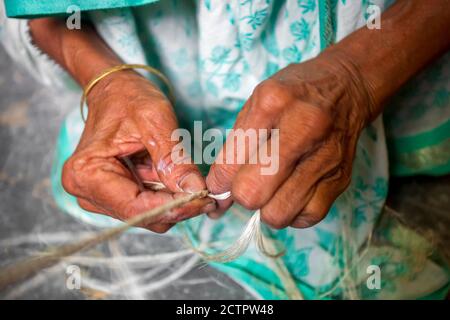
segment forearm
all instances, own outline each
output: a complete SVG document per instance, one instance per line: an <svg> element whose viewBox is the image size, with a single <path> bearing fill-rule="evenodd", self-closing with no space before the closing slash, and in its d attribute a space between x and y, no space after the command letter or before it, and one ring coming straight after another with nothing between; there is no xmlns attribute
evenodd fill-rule
<svg viewBox="0 0 450 320"><path fill-rule="evenodd" d="M381 29L370 30L365 27L355 32L324 52L324 54L335 54L355 66L363 78L371 100L371 119L375 118L382 110L384 101L397 91L404 83L436 57L446 52L450 47L450 0L400 0L381 16Z"/></svg>
<svg viewBox="0 0 450 320"><path fill-rule="evenodd" d="M41 50L47 54L70 73L79 84L83 87L93 78L105 69L120 64L121 61L99 36L93 28L84 24L81 30L69 30L63 21L55 18L32 19L29 23L31 35L34 42Z"/></svg>

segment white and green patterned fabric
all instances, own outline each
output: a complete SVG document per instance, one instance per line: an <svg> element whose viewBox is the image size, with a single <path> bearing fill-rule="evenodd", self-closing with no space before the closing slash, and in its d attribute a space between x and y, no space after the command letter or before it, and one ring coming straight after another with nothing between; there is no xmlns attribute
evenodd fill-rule
<svg viewBox="0 0 450 320"><path fill-rule="evenodd" d="M346 192L337 200L326 218L317 226L302 230L289 228L279 231L265 230L284 247L287 253L275 264L251 247L241 258L227 264L214 264L258 297L272 299L285 299L291 297L279 277L280 268L285 268L305 298L416 298L441 297L449 285L449 272L437 260L429 258L429 243L400 225L379 220L387 194L389 173L388 140L392 174L408 175L419 173L442 174L450 172L450 80L450 53L414 80L392 101L386 116L386 136L382 116L365 129L359 140L351 184ZM316 56L329 45L340 40L366 23L368 6L376 4L384 11L393 1L379 0L202 0L121 1L106 0L102 1L68 1L79 5L107 43L126 63L142 63L156 67L168 76L174 86L177 102L175 108L182 126L190 129L194 121L202 120L204 128L231 128L240 109L256 85L288 64L307 60ZM62 209L84 221L103 227L119 223L111 218L86 212L62 188L60 180L62 165L74 150L84 126L78 110L75 106L64 123L60 133L52 178L55 199ZM181 224L195 243L220 242L229 243L238 237L250 213L235 204L222 219L213 222L202 216ZM13 41L4 41L7 47L22 46L27 49L16 54L16 58L33 62L26 62L45 81L73 89L64 73L29 43L29 35L16 35L27 28L22 20L4 22L3 37ZM66 1L15 1L6 1L8 15L18 17L41 16L64 13ZM382 290L369 290L366 285L367 267L374 264L382 269ZM381 244L372 243L376 237Z"/></svg>

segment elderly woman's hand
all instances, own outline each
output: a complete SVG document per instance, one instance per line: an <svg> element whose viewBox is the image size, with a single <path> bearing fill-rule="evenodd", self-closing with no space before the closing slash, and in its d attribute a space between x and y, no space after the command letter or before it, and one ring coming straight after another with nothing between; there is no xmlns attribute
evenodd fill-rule
<svg viewBox="0 0 450 320"><path fill-rule="evenodd" d="M64 188L70 193L77 197L81 207L90 211L106 214L119 219L126 219L169 201L180 193L204 190L206 186L204 180L195 165L185 164L174 164L171 159L172 147L178 142L172 142L170 138L173 130L177 128L177 121L170 102L151 82L131 71L113 73L102 81L88 94L89 115L80 143L71 158L65 163L62 180ZM215 204L208 200L198 200L165 216L157 224L143 226L157 232L163 232L170 228L175 222L215 208ZM137 172L141 180L162 181L169 190L155 192L148 190L141 193L132 174L120 159L124 156L130 156L141 153L148 156L135 156Z"/></svg>
<svg viewBox="0 0 450 320"><path fill-rule="evenodd" d="M262 220L274 228L283 228L289 226L302 228L312 226L324 218L334 201L349 185L357 141L361 131L372 117L372 99L357 68L343 57L327 54L301 64L292 64L258 85L238 116L234 129L279 129L279 170L271 175L260 175L261 164L214 164L207 178L207 184L210 191L217 193L231 190L233 199L248 209L261 209ZM209 216L218 216L231 204L231 200L220 202L218 210ZM218 157L220 160L226 152L230 137Z"/></svg>

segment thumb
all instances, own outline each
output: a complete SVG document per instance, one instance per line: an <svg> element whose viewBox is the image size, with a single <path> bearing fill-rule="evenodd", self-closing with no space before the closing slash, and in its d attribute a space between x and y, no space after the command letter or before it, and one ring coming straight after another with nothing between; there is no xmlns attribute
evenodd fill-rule
<svg viewBox="0 0 450 320"><path fill-rule="evenodd" d="M147 106L146 111L139 114L137 121L140 132L142 136L142 142L149 153L158 175L162 183L172 192L194 192L207 189L204 179L196 165L192 162L190 157L181 146L179 142L171 139L173 132L178 129L178 125L175 114L169 102L168 101L154 106Z"/></svg>

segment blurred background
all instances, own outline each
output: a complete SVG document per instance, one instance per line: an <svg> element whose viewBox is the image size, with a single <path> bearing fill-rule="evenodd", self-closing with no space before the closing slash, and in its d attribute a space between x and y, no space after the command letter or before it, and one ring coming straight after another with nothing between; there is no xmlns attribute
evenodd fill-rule
<svg viewBox="0 0 450 320"><path fill-rule="evenodd" d="M21 258L68 241L72 241L97 229L86 225L65 214L56 207L51 195L49 178L57 134L64 115L72 108L77 108L79 97L60 95L41 86L12 62L0 46L0 267L9 264ZM133 234L127 233L119 239L97 247L89 252L89 257L81 255L66 263L39 273L33 278L0 292L1 299L128 299L253 299L252 295L225 275L205 265L175 238L150 234ZM450 176L437 178L422 177L394 179L391 183L388 203L402 222L418 231L438 247L450 262ZM68 290L66 286L66 266L72 263L81 266L85 290Z"/></svg>

